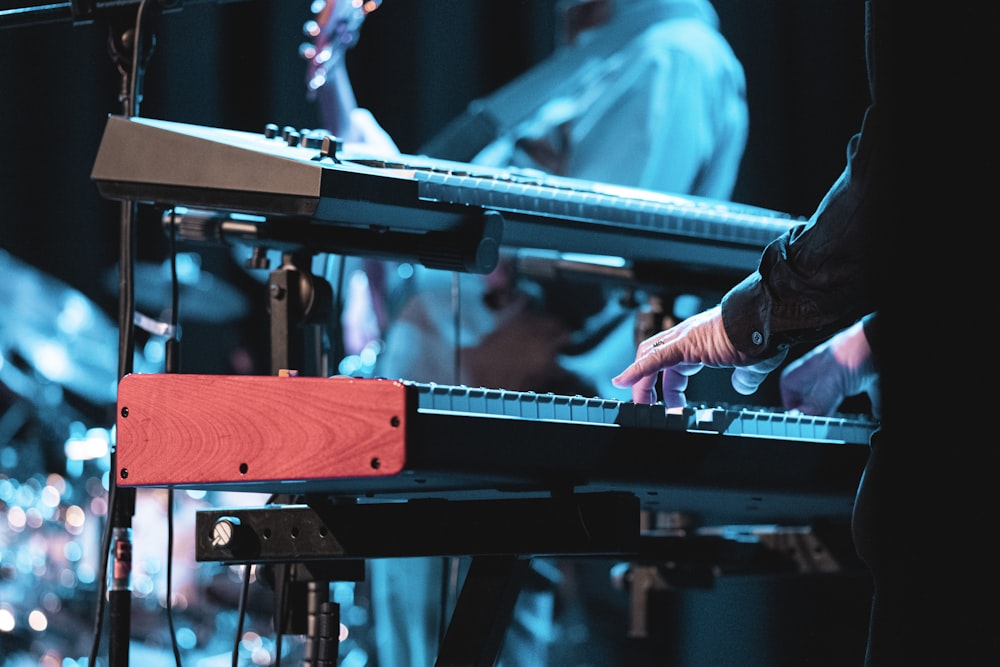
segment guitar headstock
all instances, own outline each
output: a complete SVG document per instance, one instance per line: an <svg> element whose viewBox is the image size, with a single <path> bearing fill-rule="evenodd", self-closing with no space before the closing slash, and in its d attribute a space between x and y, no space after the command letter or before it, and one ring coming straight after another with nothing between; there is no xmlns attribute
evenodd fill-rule
<svg viewBox="0 0 1000 667"><path fill-rule="evenodd" d="M382 4L382 0L314 0L310 6L314 17L304 23L303 32L311 41L300 45L300 54L310 63L307 77L309 93L314 93L326 83L327 75L330 68L338 59L343 58L345 52L356 44L365 18Z"/></svg>

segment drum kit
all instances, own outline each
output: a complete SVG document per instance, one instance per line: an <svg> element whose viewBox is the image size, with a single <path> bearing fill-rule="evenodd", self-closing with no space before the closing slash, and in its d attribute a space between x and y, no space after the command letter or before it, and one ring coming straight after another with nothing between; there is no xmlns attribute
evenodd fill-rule
<svg viewBox="0 0 1000 667"><path fill-rule="evenodd" d="M85 656L89 653L100 575L102 534L108 516L107 497L119 363L118 324L86 295L0 248L0 410L0 667L18 654L56 665L48 658ZM202 270L195 281L187 276L181 295L187 316L213 322L240 317L246 304L234 290ZM148 605L154 613L162 613L166 551L138 554L134 567L138 614ZM136 307L151 309L169 306L161 266L137 265ZM145 490L137 496L136 521L148 521L150 515L164 519L163 490ZM193 537L194 510L203 502L180 493L175 502L175 516L192 524L175 527L178 536ZM189 596L199 582L186 580L184 572L197 572L193 548L175 550L179 581L185 585L176 595ZM133 363L134 372L163 372L138 348ZM182 613L211 613L205 605L191 604Z"/></svg>

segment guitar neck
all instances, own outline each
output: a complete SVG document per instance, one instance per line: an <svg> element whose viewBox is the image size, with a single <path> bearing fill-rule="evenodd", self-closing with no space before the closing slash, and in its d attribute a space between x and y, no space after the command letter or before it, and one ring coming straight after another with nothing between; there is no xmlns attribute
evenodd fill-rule
<svg viewBox="0 0 1000 667"><path fill-rule="evenodd" d="M314 40L300 47L300 52L308 61L307 87L309 96L319 104L322 122L325 129L346 141L359 140L352 133L351 114L357 107L356 99L346 66L346 52L358 41L360 30L366 16L380 6L382 0L371 0L359 6L335 0L325 0L320 5L313 18L305 23L304 32Z"/></svg>
<svg viewBox="0 0 1000 667"><path fill-rule="evenodd" d="M328 130L334 135L346 141L356 140L351 134L351 112L357 108L357 102L346 67L344 56L342 52L333 56L337 60L328 67L325 83L312 91L315 101L319 107L321 121L324 129Z"/></svg>

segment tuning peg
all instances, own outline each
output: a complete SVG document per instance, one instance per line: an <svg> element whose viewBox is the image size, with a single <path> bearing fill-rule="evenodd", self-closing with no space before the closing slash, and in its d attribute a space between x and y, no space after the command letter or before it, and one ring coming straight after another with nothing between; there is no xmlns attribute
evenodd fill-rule
<svg viewBox="0 0 1000 667"><path fill-rule="evenodd" d="M319 36L321 32L321 28L318 22L314 19L310 19L305 21L302 28L304 36L310 37L314 39Z"/></svg>
<svg viewBox="0 0 1000 667"><path fill-rule="evenodd" d="M318 51L315 45L307 42L302 42L299 47L299 56L308 61L312 61L317 55Z"/></svg>

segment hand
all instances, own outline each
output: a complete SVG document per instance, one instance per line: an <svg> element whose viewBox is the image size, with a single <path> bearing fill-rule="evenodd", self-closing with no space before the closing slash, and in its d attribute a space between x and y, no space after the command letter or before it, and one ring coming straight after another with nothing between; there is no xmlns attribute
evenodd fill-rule
<svg viewBox="0 0 1000 667"><path fill-rule="evenodd" d="M353 272L348 282L341 321L345 352L350 355L360 354L370 344L380 338L382 333L377 313L375 301L376 296L372 292L367 274L361 270Z"/></svg>
<svg viewBox="0 0 1000 667"><path fill-rule="evenodd" d="M663 403L668 407L683 407L687 404L684 392L687 388L688 378L705 367L733 367L732 385L742 395L752 394L764 380L783 360L786 352L762 361L754 360L736 350L727 336L723 324L720 306L715 306L645 340L637 348L636 361L611 380L616 387L631 387L634 402L651 404L657 401L655 386L657 373L662 370Z"/></svg>
<svg viewBox="0 0 1000 667"><path fill-rule="evenodd" d="M877 418L880 413L880 401L878 377L873 364L871 351L861 320L789 364L782 373L780 380L780 389L784 407L789 410L797 410L805 414L827 416L834 414L846 397L866 393L871 400L873 413Z"/></svg>
<svg viewBox="0 0 1000 667"><path fill-rule="evenodd" d="M371 156L376 156L388 158L398 157L400 152L390 135L378 122L370 111L364 108L353 108L349 114L349 122L350 128L346 132L345 148Z"/></svg>

